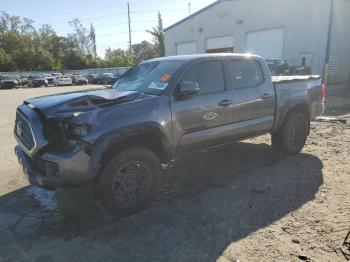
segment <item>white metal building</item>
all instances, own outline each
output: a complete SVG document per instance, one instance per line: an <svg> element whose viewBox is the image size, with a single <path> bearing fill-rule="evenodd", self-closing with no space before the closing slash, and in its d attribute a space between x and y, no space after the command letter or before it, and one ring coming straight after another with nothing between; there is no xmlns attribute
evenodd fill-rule
<svg viewBox="0 0 350 262"><path fill-rule="evenodd" d="M232 52L243 53L248 52L260 55L267 58L287 58L289 65L302 65L311 66L313 74L323 74L325 62L329 60L329 81L340 83L350 81L350 0L219 0L165 29L165 49L167 56L172 55L218 52Z"/></svg>

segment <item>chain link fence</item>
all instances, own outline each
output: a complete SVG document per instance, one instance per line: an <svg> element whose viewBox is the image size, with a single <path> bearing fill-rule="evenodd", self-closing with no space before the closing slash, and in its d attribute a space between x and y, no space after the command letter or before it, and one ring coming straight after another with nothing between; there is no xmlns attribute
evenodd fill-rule
<svg viewBox="0 0 350 262"><path fill-rule="evenodd" d="M0 75L12 75L21 76L36 75L49 74L53 73L72 74L80 74L86 76L92 74L102 75L104 73L111 73L116 76L120 76L127 71L130 67L113 67L109 68L96 68L90 69L76 70L72 70L52 71L25 71L5 72L0 72Z"/></svg>

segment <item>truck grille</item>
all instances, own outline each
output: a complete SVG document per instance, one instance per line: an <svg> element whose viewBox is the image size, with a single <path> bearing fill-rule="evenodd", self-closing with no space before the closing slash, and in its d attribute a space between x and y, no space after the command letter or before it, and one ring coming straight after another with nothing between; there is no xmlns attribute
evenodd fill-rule
<svg viewBox="0 0 350 262"><path fill-rule="evenodd" d="M15 132L17 139L21 146L25 149L30 152L34 149L35 145L35 141L33 133L28 120L19 112L17 111L16 115L15 126Z"/></svg>

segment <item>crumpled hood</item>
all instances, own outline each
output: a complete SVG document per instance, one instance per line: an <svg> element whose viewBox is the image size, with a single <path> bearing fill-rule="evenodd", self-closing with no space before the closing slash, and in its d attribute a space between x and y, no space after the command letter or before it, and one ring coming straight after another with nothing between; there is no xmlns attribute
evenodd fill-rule
<svg viewBox="0 0 350 262"><path fill-rule="evenodd" d="M26 100L23 102L31 107L39 109L41 113L45 115L46 118L57 117L63 117L71 115L75 112L85 112L95 110L100 107L107 106L113 104L118 104L127 102L131 101L135 99L140 95L140 91L118 91L114 89L97 89L99 90L94 90L75 92L52 95L39 97Z"/></svg>

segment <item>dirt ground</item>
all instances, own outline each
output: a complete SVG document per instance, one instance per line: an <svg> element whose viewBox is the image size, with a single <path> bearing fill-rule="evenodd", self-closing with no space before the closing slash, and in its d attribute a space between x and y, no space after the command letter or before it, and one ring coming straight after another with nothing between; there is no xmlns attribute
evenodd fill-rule
<svg viewBox="0 0 350 262"><path fill-rule="evenodd" d="M263 136L209 151L183 156L172 169L164 172L166 182L160 195L151 208L137 215L122 219L115 219L101 212L94 204L90 189L68 189L51 192L28 186L13 152L15 141L12 134L16 106L26 98L81 88L75 87L0 90L0 261L221 261L346 261L341 251L343 242L350 228L350 124L312 122L311 134L302 153L298 156L285 158L271 150L269 135ZM341 113L350 122L350 113L343 108ZM334 106L331 114L338 115Z"/></svg>

